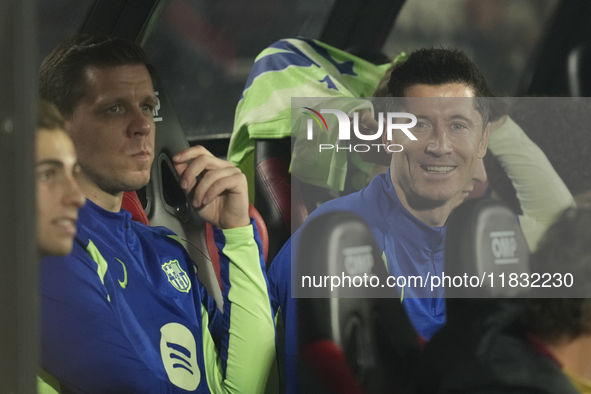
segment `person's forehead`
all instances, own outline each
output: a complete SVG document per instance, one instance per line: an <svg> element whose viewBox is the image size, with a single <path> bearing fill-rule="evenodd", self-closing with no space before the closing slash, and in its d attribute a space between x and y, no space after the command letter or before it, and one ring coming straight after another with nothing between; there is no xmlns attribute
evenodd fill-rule
<svg viewBox="0 0 591 394"><path fill-rule="evenodd" d="M119 94L139 90L142 94L153 95L154 93L152 79L145 65L141 64L129 64L131 65L109 66L88 66L85 70L85 80L87 88L87 96L110 94Z"/></svg>
<svg viewBox="0 0 591 394"><path fill-rule="evenodd" d="M404 92L404 96L408 98L417 97L429 98L450 97L475 97L474 90L471 86L463 83L450 83L448 84L433 85L423 84L417 84L407 87Z"/></svg>
<svg viewBox="0 0 591 394"><path fill-rule="evenodd" d="M48 160L58 161L65 165L73 165L77 160L75 149L69 136L62 130L53 130L39 129L36 133L36 162L39 163Z"/></svg>
<svg viewBox="0 0 591 394"><path fill-rule="evenodd" d="M481 116L475 107L473 88L466 84L460 83L451 83L453 84L433 85L426 85L420 84L411 86L405 90L405 106L407 111L412 113L416 116L432 117L433 116L456 117L463 117L471 120L476 123L482 120Z"/></svg>

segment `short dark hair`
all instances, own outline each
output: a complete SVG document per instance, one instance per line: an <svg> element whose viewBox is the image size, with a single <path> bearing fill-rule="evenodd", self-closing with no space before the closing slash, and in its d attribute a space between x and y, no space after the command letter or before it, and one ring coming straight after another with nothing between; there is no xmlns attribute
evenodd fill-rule
<svg viewBox="0 0 591 394"><path fill-rule="evenodd" d="M54 130L65 130L65 122L61 114L55 105L45 100L39 100L38 107L37 129Z"/></svg>
<svg viewBox="0 0 591 394"><path fill-rule="evenodd" d="M139 45L131 41L121 38L103 35L79 35L57 47L43 60L40 70L40 76L39 89L41 98L54 103L66 118L70 117L79 101L86 93L85 71L91 66L102 67L113 67L117 66L141 64L145 65L152 76L152 67L146 54Z"/></svg>
<svg viewBox="0 0 591 394"><path fill-rule="evenodd" d="M591 227L591 210L583 208L570 208L561 214L557 221L553 224L545 235L534 254L530 257L530 271L540 273L563 274L568 273L572 275L577 286L575 296L588 297L591 290ZM567 339L572 340L582 335L591 334L591 298L532 298L525 301L525 311L523 319L529 332L549 342Z"/></svg>
<svg viewBox="0 0 591 394"><path fill-rule="evenodd" d="M488 99L493 96L482 73L465 53L455 49L433 48L422 48L411 53L406 60L393 69L387 86L390 97L404 97L407 89L412 86L419 84L431 85L435 86L452 83L464 83L473 89L475 97L475 108L482 115L484 128L488 122L490 114Z"/></svg>
<svg viewBox="0 0 591 394"><path fill-rule="evenodd" d="M573 340L583 335L591 334L591 299L585 298L532 298L524 300L525 304L525 308L522 318L526 326L527 332L547 342L552 343L564 340Z"/></svg>

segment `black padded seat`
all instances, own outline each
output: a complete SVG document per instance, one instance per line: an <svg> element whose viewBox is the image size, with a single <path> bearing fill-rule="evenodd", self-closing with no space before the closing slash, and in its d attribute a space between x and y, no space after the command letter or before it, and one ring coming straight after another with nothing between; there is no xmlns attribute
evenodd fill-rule
<svg viewBox="0 0 591 394"><path fill-rule="evenodd" d="M508 282L511 274L529 273L529 250L519 224L518 218L504 203L488 198L480 198L467 201L454 210L447 221L445 247L444 270L445 276L478 277L480 286L459 287L445 286L447 318L453 318L456 309L461 308L476 298L507 298L520 296L527 290L519 287L511 287ZM504 274L504 287L501 280Z"/></svg>
<svg viewBox="0 0 591 394"><path fill-rule="evenodd" d="M308 393L359 393L379 393L390 392L395 387L401 391L410 378L419 350L419 340L394 290L380 286L359 292L360 288L346 286L332 292L326 288L308 289L307 298L298 298L298 336L301 364L306 366L300 369L300 391ZM296 278L306 275L321 277L326 275L377 276L382 284L386 282L388 274L370 230L362 219L350 212L332 212L320 216L306 223L301 235ZM345 385L348 381L356 384ZM360 298L361 294L370 298Z"/></svg>
<svg viewBox="0 0 591 394"><path fill-rule="evenodd" d="M412 393L457 393L462 392L487 393L508 392L537 393L532 386L522 391L501 391L500 386L503 379L518 386L529 381L526 373L521 373L514 360L537 361L534 353L522 339L525 335L520 321L523 305L520 297L527 295L528 289L508 286L509 274L529 274L529 251L516 215L503 203L487 198L469 200L453 211L447 222L444 271L447 276L476 276L487 279L481 287L471 287L445 288L447 322L435 335L421 354L412 389ZM553 369L552 362L542 358L532 370L549 371ZM504 288L499 276L505 274ZM495 279L490 285L489 275ZM497 361L504 357L510 357L505 361Z"/></svg>

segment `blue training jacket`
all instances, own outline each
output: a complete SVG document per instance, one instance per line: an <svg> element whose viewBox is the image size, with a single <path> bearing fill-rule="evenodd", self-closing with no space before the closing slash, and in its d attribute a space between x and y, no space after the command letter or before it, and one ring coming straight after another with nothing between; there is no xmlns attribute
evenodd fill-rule
<svg viewBox="0 0 591 394"><path fill-rule="evenodd" d="M343 210L355 213L364 219L370 228L380 249L384 252L387 262L388 270L391 275L408 277L418 275L425 279L429 276L440 275L443 269L445 226L437 228L428 226L410 213L400 202L390 178L390 170L386 173L376 176L367 187L355 193L329 201L323 204L311 214L308 220L327 212ZM275 258L268 272L272 306L276 313L279 307L285 326L285 371L287 390L288 394L297 393L296 374L297 335L295 299L291 297L291 261L297 261L297 249L292 250L292 245L298 245L301 231L305 223L288 241ZM445 322L445 304L441 293L418 293L410 288L405 288L402 303L414 327L423 338L429 340Z"/></svg>
<svg viewBox="0 0 591 394"><path fill-rule="evenodd" d="M63 257L49 257L42 260L40 270L42 354L42 367L75 393L259 393L263 391L275 349L274 323L269 300L261 243L255 225L227 230L214 229L214 238L219 250L224 302L223 314L197 278L194 264L174 233L163 227L149 227L131 220L131 214L123 210L117 213L106 211L88 200L79 213L78 230L71 255Z"/></svg>

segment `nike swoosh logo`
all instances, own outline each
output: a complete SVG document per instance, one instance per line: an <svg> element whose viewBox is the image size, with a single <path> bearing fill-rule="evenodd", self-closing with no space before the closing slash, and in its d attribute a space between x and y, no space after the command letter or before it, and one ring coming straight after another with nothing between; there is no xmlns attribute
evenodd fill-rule
<svg viewBox="0 0 591 394"><path fill-rule="evenodd" d="M120 260L116 258L115 259L119 262L120 262L123 268L124 274L124 278L123 282L120 280L118 280L119 285L124 289L126 288L128 281L128 277L126 267L124 263Z"/></svg>

